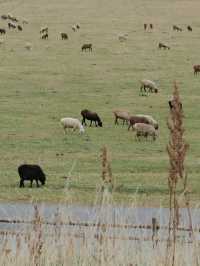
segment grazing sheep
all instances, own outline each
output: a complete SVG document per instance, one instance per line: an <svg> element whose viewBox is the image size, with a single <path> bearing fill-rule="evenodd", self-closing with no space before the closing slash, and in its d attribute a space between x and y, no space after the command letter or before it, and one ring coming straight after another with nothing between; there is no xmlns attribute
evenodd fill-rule
<svg viewBox="0 0 200 266"><path fill-rule="evenodd" d="M8 22L8 26L10 30L12 28L15 29L16 27L16 25L10 22Z"/></svg>
<svg viewBox="0 0 200 266"><path fill-rule="evenodd" d="M123 122L123 126L124 124L124 123L128 123L128 122L130 118L130 113L126 111L120 110L114 110L113 113L115 117L115 124L118 124L118 119L121 119Z"/></svg>
<svg viewBox="0 0 200 266"><path fill-rule="evenodd" d="M61 33L61 39L63 40L67 40L68 38L68 37L67 33Z"/></svg>
<svg viewBox="0 0 200 266"><path fill-rule="evenodd" d="M20 187L24 187L24 181L26 180L30 180L31 184L29 185L32 187L33 180L35 180L38 188L39 186L39 182L37 181L40 181L42 185L44 185L46 180L46 177L43 171L40 166L36 165L25 164L18 166L18 171L20 178Z"/></svg>
<svg viewBox="0 0 200 266"><path fill-rule="evenodd" d="M88 50L92 52L92 44L90 43L88 44L83 44L81 48L82 51L87 51Z"/></svg>
<svg viewBox="0 0 200 266"><path fill-rule="evenodd" d="M144 27L145 32L147 29L147 24L145 22Z"/></svg>
<svg viewBox="0 0 200 266"><path fill-rule="evenodd" d="M152 116L148 115L140 114L134 115L137 117L146 118L148 121L150 125L151 125L156 129L160 128L159 127L158 123Z"/></svg>
<svg viewBox="0 0 200 266"><path fill-rule="evenodd" d="M18 25L17 27L19 31L22 31L23 29L21 25Z"/></svg>
<svg viewBox="0 0 200 266"><path fill-rule="evenodd" d="M158 47L159 49L163 48L164 50L168 49L169 51L170 47L160 42L159 41Z"/></svg>
<svg viewBox="0 0 200 266"><path fill-rule="evenodd" d="M155 141L157 136L158 136L158 132L157 131L152 125L143 123L135 123L134 126L134 130L136 130L136 136L135 134L136 139L140 140L140 137L145 137L147 140L148 136L152 137L153 138L151 139Z"/></svg>
<svg viewBox="0 0 200 266"><path fill-rule="evenodd" d="M102 122L100 118L96 112L92 112L86 109L85 109L81 111L81 114L83 118L82 120L82 124L86 125L85 126L87 125L85 119L86 121L86 119L90 121L90 128L92 125L93 120L95 123L96 128L97 126L102 127Z"/></svg>
<svg viewBox="0 0 200 266"><path fill-rule="evenodd" d="M187 29L188 31L192 31L192 27L189 25L188 24Z"/></svg>
<svg viewBox="0 0 200 266"><path fill-rule="evenodd" d="M149 93L150 92L158 93L158 88L156 84L154 84L156 83L150 80L149 80L144 79L140 81L141 83L140 91L142 94L143 90L144 92L148 92L146 90L147 87L149 89Z"/></svg>
<svg viewBox="0 0 200 266"><path fill-rule="evenodd" d="M42 34L41 38L46 40L47 38L48 40L48 33L47 33L43 35Z"/></svg>
<svg viewBox="0 0 200 266"><path fill-rule="evenodd" d="M195 75L197 75L200 71L200 65L195 65L193 66L194 74Z"/></svg>
<svg viewBox="0 0 200 266"><path fill-rule="evenodd" d="M128 129L129 131L132 126L132 130L134 125L134 124L139 123L150 124L148 119L145 117L134 116L130 116L129 121L129 125Z"/></svg>
<svg viewBox="0 0 200 266"><path fill-rule="evenodd" d="M6 34L6 30L1 28L0 29L0 34Z"/></svg>
<svg viewBox="0 0 200 266"><path fill-rule="evenodd" d="M46 33L47 35L48 33L48 27L46 25L44 28L43 26L40 30L40 34Z"/></svg>
<svg viewBox="0 0 200 266"><path fill-rule="evenodd" d="M79 130L80 133L84 133L84 131L85 131L83 126L79 120L75 118L65 117L67 118L63 118L60 120L61 124L62 125L65 132L66 134L67 132L67 128L72 128L74 132L76 129L80 129Z"/></svg>
<svg viewBox="0 0 200 266"><path fill-rule="evenodd" d="M182 28L179 27L175 25L173 25L173 30L179 31L182 32Z"/></svg>
<svg viewBox="0 0 200 266"><path fill-rule="evenodd" d="M30 51L32 48L32 47L31 43L27 42L26 42L24 47L28 50Z"/></svg>

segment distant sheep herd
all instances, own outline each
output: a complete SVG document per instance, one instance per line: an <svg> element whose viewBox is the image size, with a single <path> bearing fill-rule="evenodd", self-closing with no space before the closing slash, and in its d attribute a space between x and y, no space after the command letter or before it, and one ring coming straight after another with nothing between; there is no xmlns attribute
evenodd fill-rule
<svg viewBox="0 0 200 266"><path fill-rule="evenodd" d="M123 125L127 124L128 130L132 129L135 133L135 139L139 141L144 140L150 139L155 141L158 136L158 132L159 126L158 122L150 115L138 114L132 114L128 111L124 110L113 110L114 120L114 124L117 125L119 124L119 120L121 120ZM95 112L91 111L87 109L83 109L80 113L82 117L82 121L76 118L69 117L65 117L60 119L60 123L66 135L70 129L74 131L78 130L81 134L85 132L85 128L87 125L86 121L88 120L90 123L90 128L93 124L97 127L103 127L103 123L99 115ZM24 181L29 180L32 187L33 179L39 187L39 180L42 185L46 184L45 183L46 177L43 171L40 166L36 165L31 165L25 164L18 167L18 171L20 178L20 187L24 187ZM6 15L4 13L1 17L2 20L7 21L7 25L9 30L14 30L23 31L23 26L29 23L26 19L20 20L14 16L10 14ZM143 79L139 81L140 83L140 92L142 95L148 93L158 93L159 89L158 85L154 81L147 79ZM39 35L41 40L49 40L49 30L48 26L42 26L39 31ZM93 43L84 43L81 47L81 51L93 52ZM124 34L119 34L117 39L121 42L126 42L128 39L128 34L126 33ZM158 48L165 50L170 50L170 46L162 42L158 42ZM144 23L144 30L147 31L148 30L153 31L155 26L151 23L150 24ZM60 32L60 39L64 41L69 40L69 35L65 32ZM74 32L78 31L81 28L79 24L75 24L71 26L71 30ZM197 75L200 71L200 65L194 65L193 67L194 75ZM172 26L173 31L182 32L183 30L182 28L176 25ZM32 43L26 42L24 47L30 51L32 48ZM174 107L174 102L172 98L168 103L171 111ZM4 36L7 32L5 28L0 28L0 34ZM186 29L191 32L193 31L192 27L189 24ZM3 43L2 39L0 43ZM182 109L182 103L181 106Z"/></svg>

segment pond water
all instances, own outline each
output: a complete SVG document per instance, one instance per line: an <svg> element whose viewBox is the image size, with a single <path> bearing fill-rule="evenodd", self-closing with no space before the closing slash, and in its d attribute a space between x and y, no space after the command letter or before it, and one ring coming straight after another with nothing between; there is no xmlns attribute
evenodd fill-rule
<svg viewBox="0 0 200 266"><path fill-rule="evenodd" d="M41 203L36 205L40 213L44 220L48 222L55 222L55 214L59 211L61 218L62 222L80 222L97 223L97 222L113 224L117 223L118 224L151 225L153 217L157 219L159 225L164 226L168 226L169 212L169 208L155 208L133 207L127 207L107 205L102 207L98 206L66 205L58 204ZM0 203L0 220L12 220L29 221L33 220L34 212L34 208L35 204L29 203ZM187 210L183 207L180 211L180 227L189 227L189 220ZM199 228L200 228L200 209L191 209L192 218L193 226ZM25 226L18 224L9 224L0 222L0 230L9 230L14 227Z"/></svg>

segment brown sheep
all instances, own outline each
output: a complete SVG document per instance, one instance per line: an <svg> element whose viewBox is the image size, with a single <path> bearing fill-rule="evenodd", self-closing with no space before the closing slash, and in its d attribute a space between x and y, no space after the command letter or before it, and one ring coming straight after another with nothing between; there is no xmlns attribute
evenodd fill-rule
<svg viewBox="0 0 200 266"><path fill-rule="evenodd" d="M193 66L194 74L194 75L198 74L200 71L200 65L195 65Z"/></svg>
<svg viewBox="0 0 200 266"><path fill-rule="evenodd" d="M130 130L131 126L133 130L134 127L133 126L137 123L139 123L150 124L148 119L144 117L135 116L131 116L129 120L129 125L128 130Z"/></svg>
<svg viewBox="0 0 200 266"><path fill-rule="evenodd" d="M87 51L88 50L92 52L92 44L91 43L89 44L83 44L81 48L82 51Z"/></svg>
<svg viewBox="0 0 200 266"><path fill-rule="evenodd" d="M118 124L118 119L121 119L123 122L123 126L124 124L124 123L128 123L128 122L130 118L130 113L126 111L120 110L114 110L113 113L115 117L115 124Z"/></svg>

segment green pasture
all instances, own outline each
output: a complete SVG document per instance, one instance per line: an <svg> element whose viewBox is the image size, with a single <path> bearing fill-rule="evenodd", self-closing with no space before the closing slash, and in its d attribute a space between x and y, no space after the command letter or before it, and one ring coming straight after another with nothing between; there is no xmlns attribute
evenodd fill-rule
<svg viewBox="0 0 200 266"><path fill-rule="evenodd" d="M103 145L107 146L110 154L112 170L118 189L113 196L119 201L128 202L136 195L150 205L166 203L167 197L168 157L166 150L169 136L166 121L169 114L168 101L172 93L174 80L178 82L185 115L185 137L190 146L186 161L192 200L197 201L200 195L200 140L199 106L200 98L200 76L194 77L192 65L200 63L200 2L196 0L181 1L177 0L145 0L34 0L23 1L18 0L0 1L0 15L10 13L21 19L26 18L30 24L22 26L24 31L8 30L5 21L0 20L0 27L6 27L8 34L0 36L5 41L0 46L0 200L33 200L64 201L69 198L64 177L70 177L70 192L72 199L81 203L90 203L94 201L96 190L101 180L101 149ZM160 123L159 138L154 142L135 142L133 131L129 133L126 126L114 126L113 109L127 109L133 114L139 113L152 115ZM98 112L103 122L103 128L87 127L84 135L79 135L78 132L65 135L59 123L61 117L75 117L81 119L80 111L85 108ZM47 175L46 187L29 189L29 182L24 189L20 189L17 167L24 162L40 164ZM158 94L151 94L147 97L139 95L139 80L144 78L154 80L159 86L160 90ZM49 40L41 40L39 33L41 26L49 26ZM83 43L93 43L93 52L80 52ZM143 32L143 23L154 23L154 31ZM171 46L170 50L157 50L158 42L163 42ZM127 42L119 42L118 35L128 33ZM66 32L69 36L69 40L61 41L59 32ZM183 28L183 32L172 32L173 23ZM70 26L80 23L80 30L73 32ZM24 48L26 41L33 45L30 52ZM187 25L194 27L192 32L187 31Z"/></svg>

